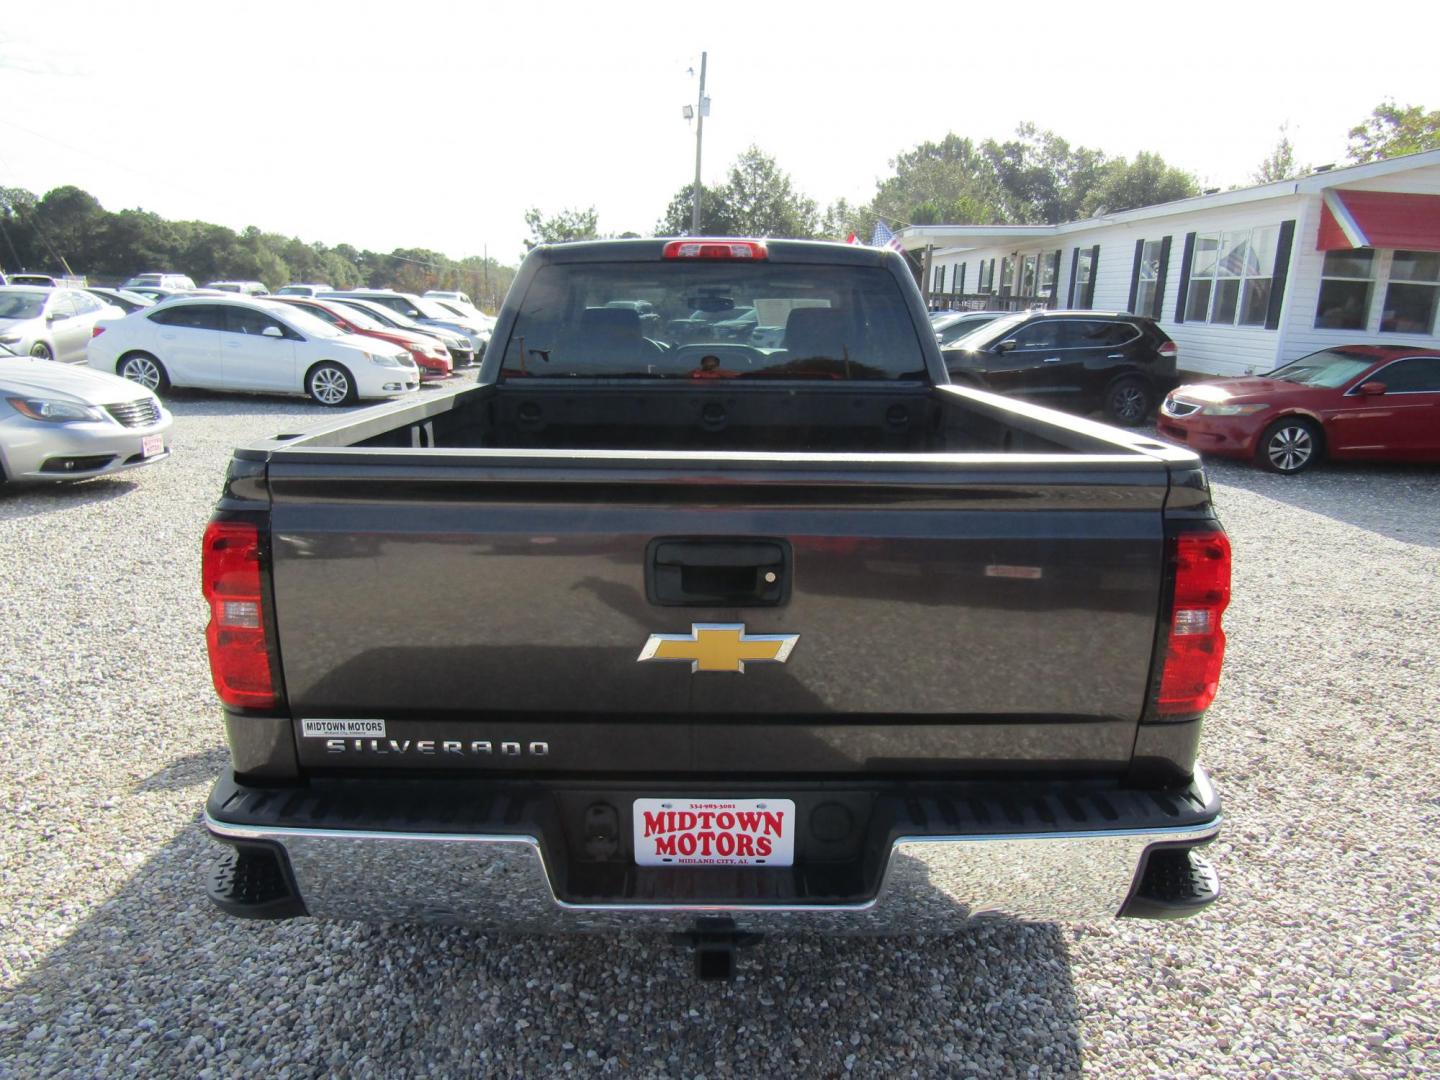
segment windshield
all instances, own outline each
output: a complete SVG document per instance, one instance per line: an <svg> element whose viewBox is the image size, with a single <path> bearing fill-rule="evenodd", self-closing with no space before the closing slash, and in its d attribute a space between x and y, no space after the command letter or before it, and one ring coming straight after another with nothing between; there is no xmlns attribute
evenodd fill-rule
<svg viewBox="0 0 1440 1080"><path fill-rule="evenodd" d="M924 379L925 359L902 293L888 272L877 267L668 262L561 265L540 268L526 293L504 355L501 378L582 376L714 379L765 377L847 380ZM721 318L695 318L696 311Z"/></svg>
<svg viewBox="0 0 1440 1080"><path fill-rule="evenodd" d="M386 325L367 311L359 308L347 306L339 309L340 313L347 321L360 328L368 330L382 330L387 329ZM317 317L325 317L317 314Z"/></svg>
<svg viewBox="0 0 1440 1080"><path fill-rule="evenodd" d="M264 304L266 309L303 334L310 337L331 339L343 336L343 331L312 314L292 304Z"/></svg>
<svg viewBox="0 0 1440 1080"><path fill-rule="evenodd" d="M1376 362L1376 357L1358 356L1335 350L1325 350L1296 360L1268 374L1268 378L1316 387L1337 388L1362 373Z"/></svg>
<svg viewBox="0 0 1440 1080"><path fill-rule="evenodd" d="M946 344L946 348L968 351L981 348L993 340L1003 340L1006 335L1029 317L1029 313L1017 313L987 322L961 336L952 342Z"/></svg>
<svg viewBox="0 0 1440 1080"><path fill-rule="evenodd" d="M456 312L435 301L421 298L416 301L417 306L424 317L453 323L458 317Z"/></svg>
<svg viewBox="0 0 1440 1080"><path fill-rule="evenodd" d="M20 320L36 318L41 314L47 293L22 291L0 293L0 318Z"/></svg>

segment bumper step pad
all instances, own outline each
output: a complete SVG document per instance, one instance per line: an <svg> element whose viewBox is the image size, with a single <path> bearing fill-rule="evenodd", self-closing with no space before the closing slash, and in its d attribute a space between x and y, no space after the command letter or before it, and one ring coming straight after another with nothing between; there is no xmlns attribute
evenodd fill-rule
<svg viewBox="0 0 1440 1080"><path fill-rule="evenodd" d="M1150 852L1135 893L1121 914L1126 917L1156 919L1177 919L1186 917L1214 902L1219 894L1218 876L1210 864L1195 848L1160 848Z"/></svg>
<svg viewBox="0 0 1440 1080"><path fill-rule="evenodd" d="M304 906L291 884L282 856L276 849L264 844L247 844L226 849L215 858L208 878L207 891L210 900L223 911L234 916L255 919L284 919L306 914Z"/></svg>

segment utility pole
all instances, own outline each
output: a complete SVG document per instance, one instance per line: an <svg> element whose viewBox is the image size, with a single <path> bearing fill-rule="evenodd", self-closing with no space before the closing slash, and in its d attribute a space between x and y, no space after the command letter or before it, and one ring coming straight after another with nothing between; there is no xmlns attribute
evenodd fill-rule
<svg viewBox="0 0 1440 1080"><path fill-rule="evenodd" d="M702 52L699 85L699 93L696 111L696 157L692 212L692 235L698 235L700 231L702 192L701 181L701 172L703 123L706 112L705 84L706 78L707 53Z"/></svg>

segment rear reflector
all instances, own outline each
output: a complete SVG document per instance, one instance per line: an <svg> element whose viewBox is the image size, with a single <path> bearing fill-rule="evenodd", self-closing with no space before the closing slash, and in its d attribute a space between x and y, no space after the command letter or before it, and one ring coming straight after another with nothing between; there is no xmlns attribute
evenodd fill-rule
<svg viewBox="0 0 1440 1080"><path fill-rule="evenodd" d="M764 242L750 241L714 241L678 240L666 244L663 253L665 259L741 260L750 261L767 259L767 250Z"/></svg>
<svg viewBox="0 0 1440 1080"><path fill-rule="evenodd" d="M259 709L273 708L276 701L262 614L259 531L255 525L243 522L210 522L204 534L202 562L202 586L211 613L206 635L214 685L219 696L226 705Z"/></svg>
<svg viewBox="0 0 1440 1080"><path fill-rule="evenodd" d="M1175 574L1173 610L1157 705L1161 715L1195 714L1206 710L1217 692L1226 641L1220 619L1229 601L1231 581L1231 547L1223 531L1184 533L1170 540L1170 554Z"/></svg>

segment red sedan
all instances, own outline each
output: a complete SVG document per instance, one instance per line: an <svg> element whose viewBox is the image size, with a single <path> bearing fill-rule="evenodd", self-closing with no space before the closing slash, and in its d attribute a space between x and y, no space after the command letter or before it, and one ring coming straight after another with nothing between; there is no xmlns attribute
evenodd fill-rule
<svg viewBox="0 0 1440 1080"><path fill-rule="evenodd" d="M1284 474L1298 473L1318 460L1440 461L1440 350L1391 346L1347 345L1312 353L1265 375L1178 386L1165 398L1158 422L1158 433L1202 453L1255 460L1262 467Z"/></svg>
<svg viewBox="0 0 1440 1080"><path fill-rule="evenodd" d="M420 371L422 382L448 377L453 372L453 363L443 343L435 338L386 326L355 309L308 297L276 295L268 298L303 309L345 332L375 338L400 345L409 351Z"/></svg>

